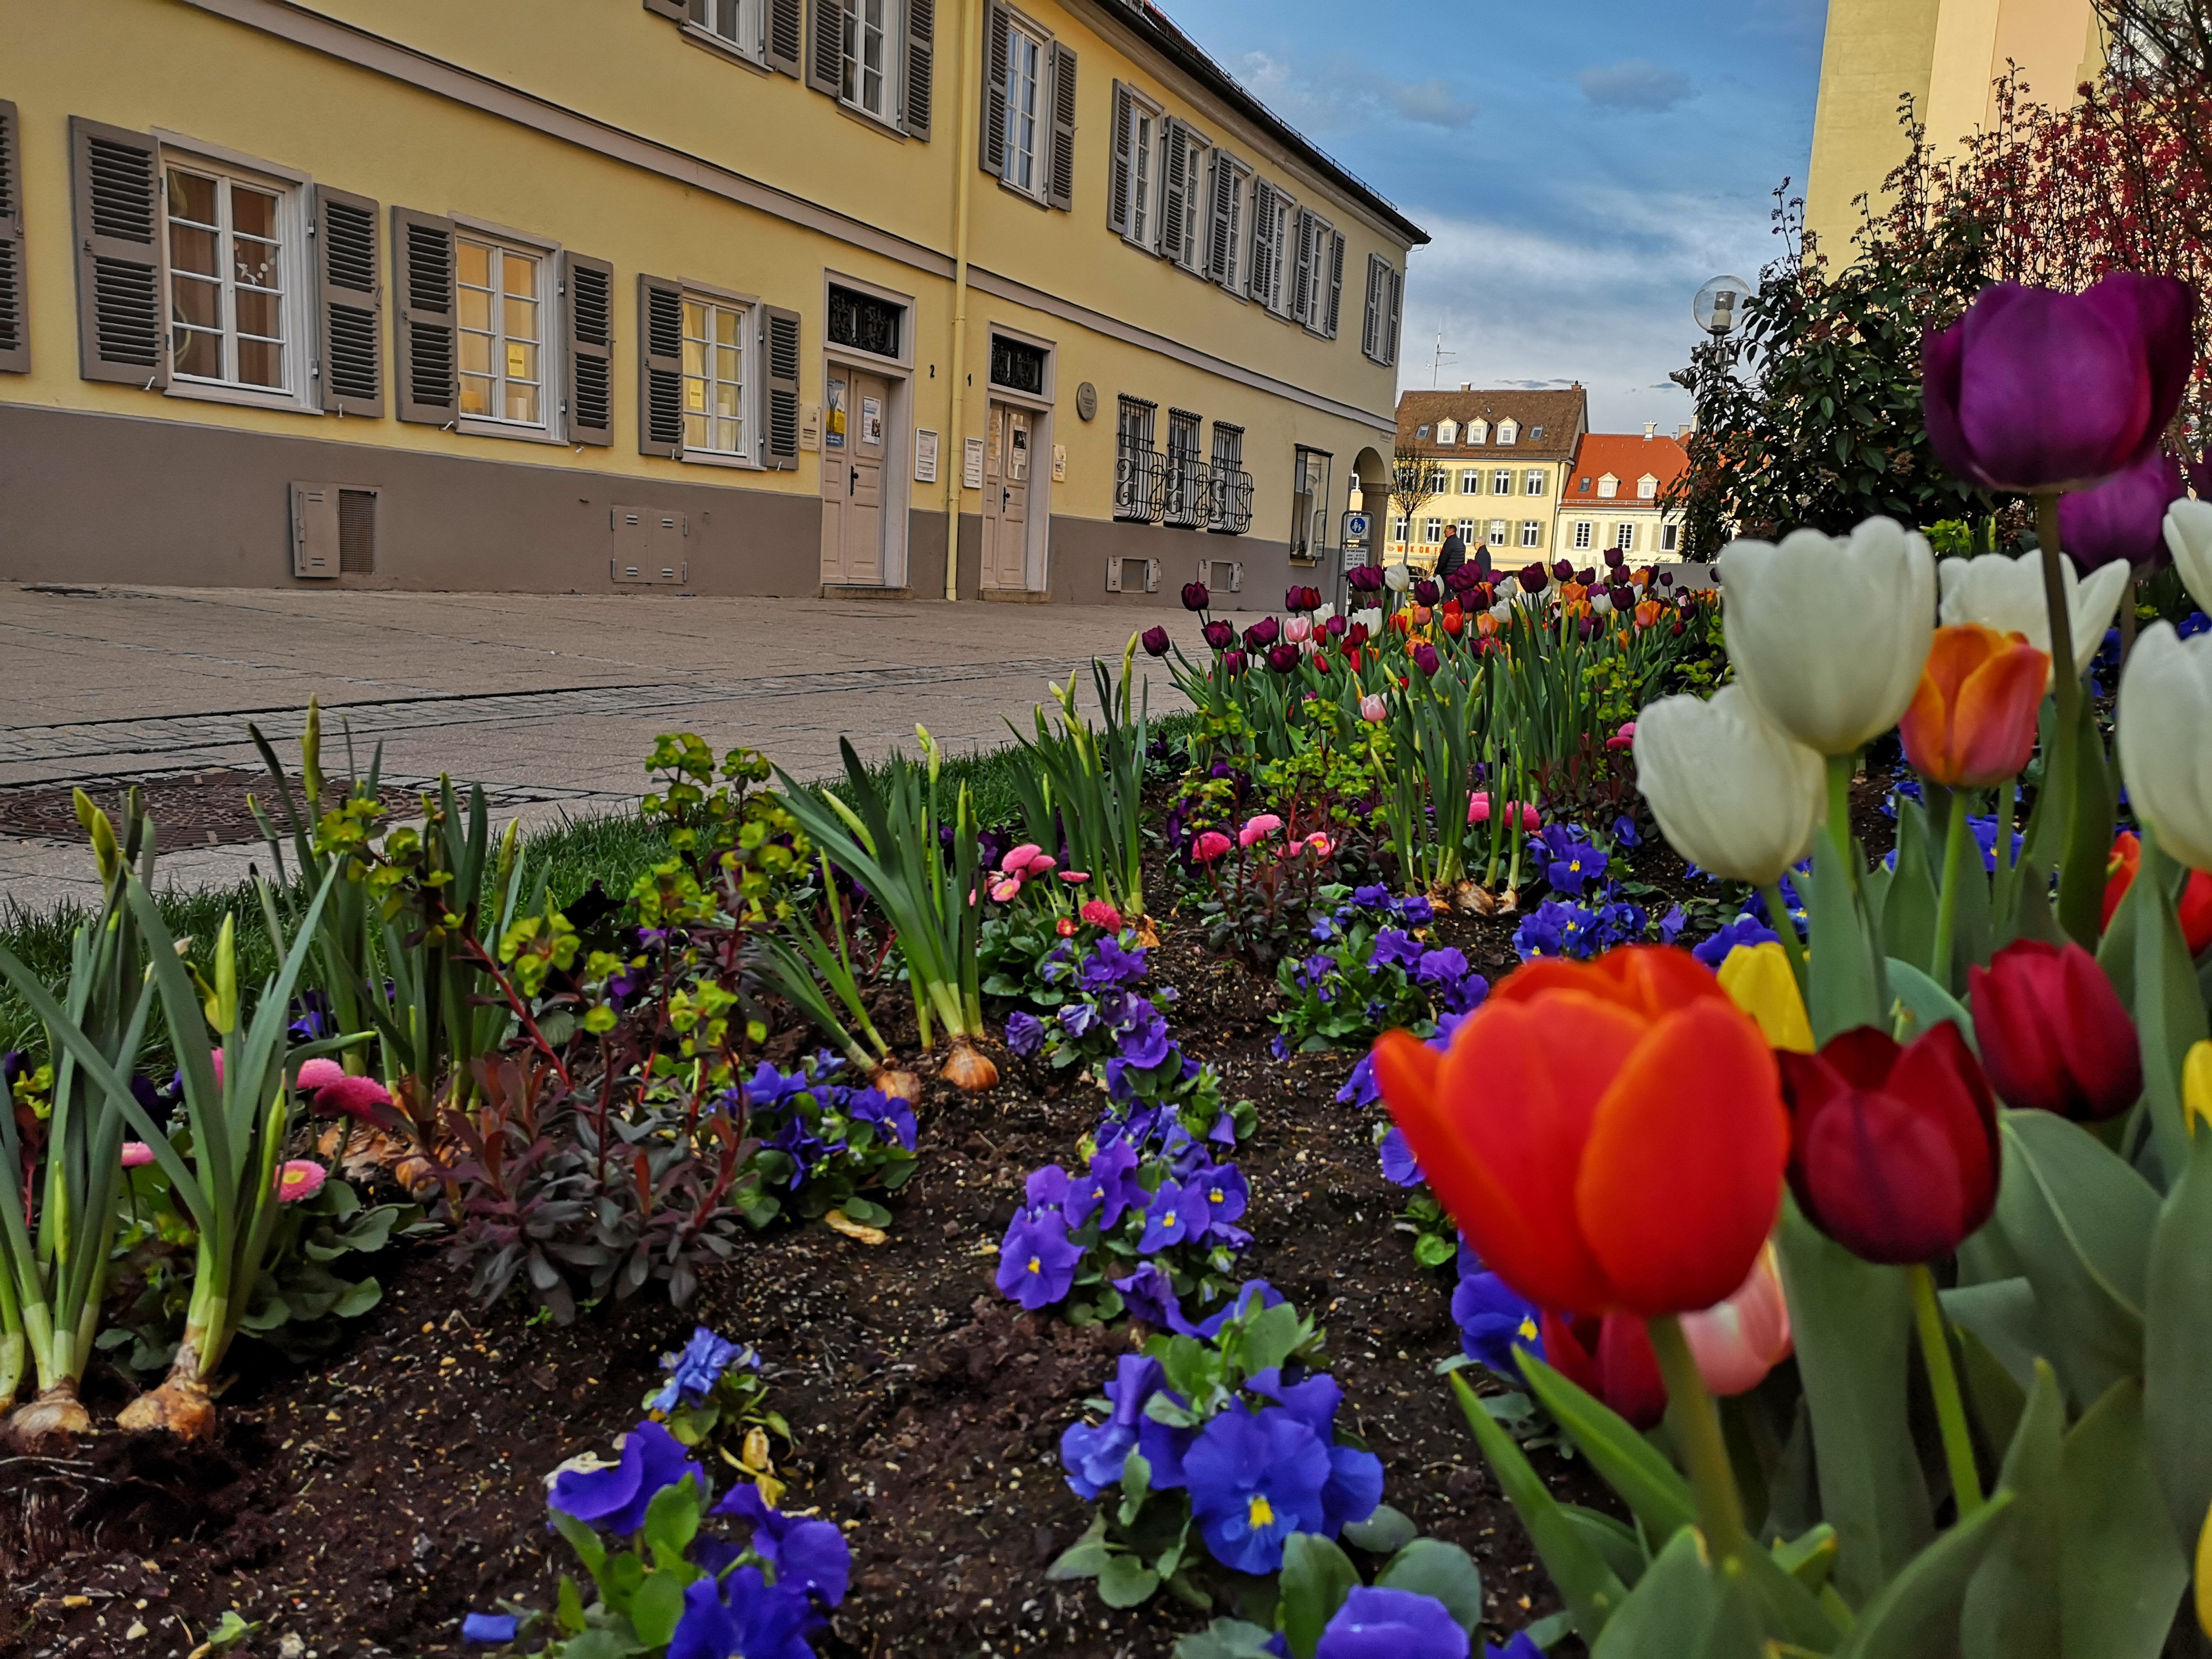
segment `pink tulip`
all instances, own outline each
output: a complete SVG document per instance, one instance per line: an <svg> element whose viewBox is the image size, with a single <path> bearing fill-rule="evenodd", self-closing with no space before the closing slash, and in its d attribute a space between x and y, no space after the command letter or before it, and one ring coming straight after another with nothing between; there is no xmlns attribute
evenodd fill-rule
<svg viewBox="0 0 2212 1659"><path fill-rule="evenodd" d="M1779 1275L1776 1249L1771 1242L1763 1248L1743 1285L1730 1297L1710 1310L1680 1316L1681 1328L1706 1387L1717 1395L1739 1395L1757 1386L1779 1362L1791 1352L1793 1345L1789 1311Z"/></svg>
<svg viewBox="0 0 2212 1659"><path fill-rule="evenodd" d="M1384 697L1380 693L1371 693L1361 697L1359 710L1362 719L1370 723L1380 723L1387 717L1387 706Z"/></svg>
<svg viewBox="0 0 2212 1659"><path fill-rule="evenodd" d="M1284 624L1283 637L1287 643L1300 646L1311 639L1313 631L1312 622L1303 616L1291 617Z"/></svg>
<svg viewBox="0 0 2212 1659"><path fill-rule="evenodd" d="M1102 900L1091 900L1082 905L1080 913L1083 921L1112 933L1119 934L1123 926L1121 915L1112 905Z"/></svg>
<svg viewBox="0 0 2212 1659"><path fill-rule="evenodd" d="M1606 747L1609 750L1621 750L1632 748L1637 728L1637 723L1632 720L1623 724L1614 734L1607 739Z"/></svg>
<svg viewBox="0 0 2212 1659"><path fill-rule="evenodd" d="M311 1094L342 1080L346 1074L338 1061L326 1056L312 1058L301 1065L296 1081L298 1089L302 1092Z"/></svg>
<svg viewBox="0 0 2212 1659"><path fill-rule="evenodd" d="M1227 836L1218 831L1210 830L1200 834L1194 842L1191 856L1194 862L1202 864L1214 861L1225 854L1231 848L1232 844Z"/></svg>
<svg viewBox="0 0 2212 1659"><path fill-rule="evenodd" d="M223 1053L220 1048L210 1049L210 1057L215 1081L219 1085L223 1082L224 1068Z"/></svg>
<svg viewBox="0 0 2212 1659"><path fill-rule="evenodd" d="M1091 878L1089 872L1071 870L1060 872L1060 878L1066 884L1071 885L1079 885L1086 883Z"/></svg>
<svg viewBox="0 0 2212 1659"><path fill-rule="evenodd" d="M321 1189L326 1180L328 1172L323 1166L308 1160L289 1160L279 1169L276 1183L276 1195L280 1202L299 1202L313 1197Z"/></svg>
<svg viewBox="0 0 2212 1659"><path fill-rule="evenodd" d="M121 1167L126 1170L142 1167L155 1162L155 1155L149 1144L138 1141L126 1141L122 1146L120 1160Z"/></svg>
<svg viewBox="0 0 2212 1659"><path fill-rule="evenodd" d="M1002 857L1000 866L1000 872L1011 875L1018 875L1026 872L1032 860L1040 855L1042 848L1036 843L1024 843L1010 849Z"/></svg>
<svg viewBox="0 0 2212 1659"><path fill-rule="evenodd" d="M988 884L989 895L995 902L1004 903L1009 902L1019 895L1023 886L1022 879L1018 874L993 878Z"/></svg>
<svg viewBox="0 0 2212 1659"><path fill-rule="evenodd" d="M1279 816L1271 814L1259 814L1248 820L1240 830L1237 838L1239 847L1247 848L1283 827Z"/></svg>

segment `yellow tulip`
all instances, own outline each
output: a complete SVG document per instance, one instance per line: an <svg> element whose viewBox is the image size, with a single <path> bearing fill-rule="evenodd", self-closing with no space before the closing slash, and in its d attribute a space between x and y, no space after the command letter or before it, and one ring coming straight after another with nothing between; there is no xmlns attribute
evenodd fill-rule
<svg viewBox="0 0 2212 1659"><path fill-rule="evenodd" d="M2182 1078L2185 1121L2192 1135L2200 1117L2212 1122L2212 1041L2200 1040L2192 1046L2185 1058Z"/></svg>
<svg viewBox="0 0 2212 1659"><path fill-rule="evenodd" d="M2195 1592L2196 1607L2201 1627L2208 1636L2212 1636L2212 1510L2208 1510L2206 1525L2201 1531L2195 1559Z"/></svg>
<svg viewBox="0 0 2212 1659"><path fill-rule="evenodd" d="M1771 1047L1808 1054L1816 1051L1807 1011L1784 948L1778 941L1770 940L1753 945L1738 945L1729 953L1717 973L1720 985L1738 1007L1755 1020Z"/></svg>

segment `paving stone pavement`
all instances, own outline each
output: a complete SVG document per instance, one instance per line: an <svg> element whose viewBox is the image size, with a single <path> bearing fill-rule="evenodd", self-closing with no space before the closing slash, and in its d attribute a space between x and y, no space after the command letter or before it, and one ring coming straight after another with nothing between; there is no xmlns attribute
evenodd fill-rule
<svg viewBox="0 0 2212 1659"><path fill-rule="evenodd" d="M527 825L634 800L644 784L641 761L660 732L694 730L718 748L747 744L802 779L835 771L841 733L868 757L912 739L918 721L954 751L997 745L1047 690L1096 655L1119 657L1133 629L1158 622L1195 647L1194 618L1149 608L716 599L675 595L556 596L58 586L0 588L0 788L259 764L246 728L251 720L289 761L310 695L321 697L326 756L339 755L349 730L363 765L380 742L388 778L478 781ZM0 894L33 909L96 891L82 848L57 841L0 839ZM162 859L167 882L185 886L236 881L258 848L184 848ZM1154 709L1184 706L1164 669L1139 654Z"/></svg>

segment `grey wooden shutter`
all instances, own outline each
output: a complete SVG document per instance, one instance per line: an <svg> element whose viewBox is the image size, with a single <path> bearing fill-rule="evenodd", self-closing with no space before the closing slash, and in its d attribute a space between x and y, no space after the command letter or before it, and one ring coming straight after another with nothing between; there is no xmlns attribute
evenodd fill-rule
<svg viewBox="0 0 2212 1659"><path fill-rule="evenodd" d="M980 165L987 172L1001 179L1006 172L1006 81L1010 46L1010 19L1006 7L997 0L991 0L985 21L982 114Z"/></svg>
<svg viewBox="0 0 2212 1659"><path fill-rule="evenodd" d="M1206 258L1206 275L1225 287L1234 288L1237 247L1235 221L1239 179L1236 166L1227 156L1217 152L1212 166L1208 244Z"/></svg>
<svg viewBox="0 0 2212 1659"><path fill-rule="evenodd" d="M907 69L904 93L903 130L909 135L927 141L931 137L933 81L935 0L906 0Z"/></svg>
<svg viewBox="0 0 2212 1659"><path fill-rule="evenodd" d="M806 82L812 88L836 100L842 94L844 51L843 36L844 11L842 0L807 0L809 13L809 33Z"/></svg>
<svg viewBox="0 0 2212 1659"><path fill-rule="evenodd" d="M1388 270L1387 281L1389 291L1382 360L1386 365L1395 365L1398 359L1402 307L1404 277L1395 268Z"/></svg>
<svg viewBox="0 0 2212 1659"><path fill-rule="evenodd" d="M1301 209L1292 216L1291 223L1295 241L1289 313L1300 323L1311 325L1313 316L1316 242L1318 223L1311 210Z"/></svg>
<svg viewBox="0 0 2212 1659"><path fill-rule="evenodd" d="M1048 205L1064 210L1072 210L1076 168L1075 151L1078 58L1074 51L1055 42L1051 50L1051 137L1047 179Z"/></svg>
<svg viewBox="0 0 2212 1659"><path fill-rule="evenodd" d="M378 246L379 206L374 200L325 186L314 190L315 257L319 283L319 404L324 411L380 419L385 411L380 349L380 262Z"/></svg>
<svg viewBox="0 0 2212 1659"><path fill-rule="evenodd" d="M1274 309L1279 283L1277 273L1279 252L1276 244L1275 192L1272 185L1255 178L1252 195L1253 219L1249 291L1251 297L1262 302L1268 309Z"/></svg>
<svg viewBox="0 0 2212 1659"><path fill-rule="evenodd" d="M1178 264L1184 264L1185 227L1190 181L1188 175L1188 143L1183 125L1172 118L1165 123L1165 143L1160 227L1164 251Z"/></svg>
<svg viewBox="0 0 2212 1659"><path fill-rule="evenodd" d="M72 116L70 121L82 379L150 386L166 386L168 374L161 291L157 147L151 137Z"/></svg>
<svg viewBox="0 0 2212 1659"><path fill-rule="evenodd" d="M30 368L25 279L26 255L18 112L14 102L0 100L0 372L28 374Z"/></svg>
<svg viewBox="0 0 2212 1659"><path fill-rule="evenodd" d="M643 0L644 9L680 21L685 21L689 15L686 0Z"/></svg>
<svg viewBox="0 0 2212 1659"><path fill-rule="evenodd" d="M775 470L793 470L798 466L799 448L801 319L796 311L763 306L762 335L767 367L767 428L763 465Z"/></svg>
<svg viewBox="0 0 2212 1659"><path fill-rule="evenodd" d="M1345 260L1346 246L1343 234L1332 232L1330 236L1328 286L1322 330L1328 338L1335 339L1339 334Z"/></svg>
<svg viewBox="0 0 2212 1659"><path fill-rule="evenodd" d="M670 280L641 274L639 279L640 390L639 394L639 448L641 454L675 459L682 455L684 437L682 357L683 343L682 292L679 285Z"/></svg>
<svg viewBox="0 0 2212 1659"><path fill-rule="evenodd" d="M1109 230L1124 236L1129 234L1133 164L1130 145L1132 100L1128 88L1117 79L1113 87L1111 154L1109 204Z"/></svg>
<svg viewBox="0 0 2212 1659"><path fill-rule="evenodd" d="M443 425L458 419L454 233L451 220L395 206L391 214L398 363L396 412L400 421Z"/></svg>
<svg viewBox="0 0 2212 1659"><path fill-rule="evenodd" d="M767 61L772 69L794 78L802 76L802 0L767 0L765 44Z"/></svg>
<svg viewBox="0 0 2212 1659"><path fill-rule="evenodd" d="M573 442L603 447L612 443L612 304L613 268L610 262L570 252L562 253L562 283L568 341L567 435Z"/></svg>
<svg viewBox="0 0 2212 1659"><path fill-rule="evenodd" d="M1382 333L1387 300L1387 265L1378 256L1370 255L1367 271L1362 342L1363 353L1372 360L1381 362Z"/></svg>

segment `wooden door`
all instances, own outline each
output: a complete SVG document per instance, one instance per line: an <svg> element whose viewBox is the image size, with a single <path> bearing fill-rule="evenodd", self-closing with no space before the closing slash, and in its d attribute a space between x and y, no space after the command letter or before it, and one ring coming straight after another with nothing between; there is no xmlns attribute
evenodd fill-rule
<svg viewBox="0 0 2212 1659"><path fill-rule="evenodd" d="M1028 505L1033 465L1033 416L1030 410L995 403L991 407L986 455L983 585L1020 591L1027 586Z"/></svg>
<svg viewBox="0 0 2212 1659"><path fill-rule="evenodd" d="M825 584L875 585L884 580L884 466L888 447L890 387L883 379L833 364L828 369L822 438L822 491L823 504L822 579Z"/></svg>

